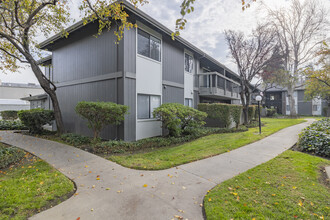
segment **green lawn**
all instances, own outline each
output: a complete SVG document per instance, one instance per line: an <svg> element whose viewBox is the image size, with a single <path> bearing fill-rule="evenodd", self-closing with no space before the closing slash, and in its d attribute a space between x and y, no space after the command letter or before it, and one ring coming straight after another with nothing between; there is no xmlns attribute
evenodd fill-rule
<svg viewBox="0 0 330 220"><path fill-rule="evenodd" d="M226 181L212 189L204 198L204 206L207 218L211 220L226 219L326 219L330 219L330 194L329 183L325 183L324 176L326 174L321 174L320 167L330 165L330 161L325 159L298 152L291 151L287 151L274 159Z"/></svg>
<svg viewBox="0 0 330 220"><path fill-rule="evenodd" d="M173 147L169 147L153 150L154 151L127 155L115 155L107 158L123 166L138 169L157 170L164 169L198 160L220 154L232 150L261 139L282 129L305 121L302 119L277 119L265 118L261 121L267 125L261 129L263 134L259 135L258 128L252 128L245 132L238 133L216 134L207 136L188 143Z"/></svg>
<svg viewBox="0 0 330 220"><path fill-rule="evenodd" d="M51 206L54 206L73 194L74 190L74 184L69 179L46 163L29 154L26 154L25 158L20 164L16 164L11 168L0 170L0 220L11 219L26 219L30 216Z"/></svg>

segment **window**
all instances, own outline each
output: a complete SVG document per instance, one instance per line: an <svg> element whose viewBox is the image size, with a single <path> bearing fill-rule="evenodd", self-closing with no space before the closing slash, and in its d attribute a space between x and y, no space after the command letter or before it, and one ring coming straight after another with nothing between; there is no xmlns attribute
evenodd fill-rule
<svg viewBox="0 0 330 220"><path fill-rule="evenodd" d="M287 105L286 107L286 111L290 111L290 105Z"/></svg>
<svg viewBox="0 0 330 220"><path fill-rule="evenodd" d="M139 94L137 98L137 109L138 119L151 119L153 118L153 114L152 114L154 109L160 106L160 96L147 95L143 95Z"/></svg>
<svg viewBox="0 0 330 220"><path fill-rule="evenodd" d="M185 53L185 71L191 73L193 72L193 66L194 62L193 61L193 57L190 55Z"/></svg>
<svg viewBox="0 0 330 220"><path fill-rule="evenodd" d="M148 57L157 61L161 61L161 42L158 38L154 37L147 33L139 29L138 30L138 54Z"/></svg>
<svg viewBox="0 0 330 220"><path fill-rule="evenodd" d="M318 111L318 105L313 105L313 111Z"/></svg>
<svg viewBox="0 0 330 220"><path fill-rule="evenodd" d="M211 79L211 75L203 75L203 81L202 86L206 88L209 88L210 86Z"/></svg>
<svg viewBox="0 0 330 220"><path fill-rule="evenodd" d="M185 106L193 107L193 99L187 98L185 100Z"/></svg>

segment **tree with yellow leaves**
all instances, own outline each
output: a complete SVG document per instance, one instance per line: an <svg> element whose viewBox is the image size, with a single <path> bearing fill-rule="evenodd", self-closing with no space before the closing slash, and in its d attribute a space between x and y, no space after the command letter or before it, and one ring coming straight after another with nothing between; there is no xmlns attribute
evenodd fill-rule
<svg viewBox="0 0 330 220"><path fill-rule="evenodd" d="M310 67L304 70L304 74L306 78L305 87L306 85L306 90L305 94L306 94L308 99L318 98L322 98L322 99L327 101L328 105L327 110L327 116L330 116L330 49L328 45L324 41L322 48L318 51L316 55L316 56L320 57L316 65L320 67L319 69L314 68Z"/></svg>

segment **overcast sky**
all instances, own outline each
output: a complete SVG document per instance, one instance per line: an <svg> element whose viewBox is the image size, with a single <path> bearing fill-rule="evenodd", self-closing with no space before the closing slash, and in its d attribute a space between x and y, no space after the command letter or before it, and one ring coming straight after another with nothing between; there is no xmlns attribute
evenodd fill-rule
<svg viewBox="0 0 330 220"><path fill-rule="evenodd" d="M238 30L242 31L247 34L249 34L258 21L264 17L264 7L260 8L258 3L253 3L249 9L243 12L241 8L241 0L197 0L194 5L195 9L194 13L187 16L188 22L186 29L182 31L181 36L207 53L234 71L237 71L232 61L228 56L229 51L225 42L223 31L227 29ZM180 4L183 0L149 0L149 4L139 8L169 28L174 30L175 26L175 20L179 18ZM28 67L18 73L6 74L0 73L0 80L3 82L38 83L29 67ZM290 0L264 0L265 4L271 7L284 7L289 4ZM77 0L69 0L72 5L72 17L77 20L81 19L78 9ZM330 0L321 0L325 7L330 9Z"/></svg>

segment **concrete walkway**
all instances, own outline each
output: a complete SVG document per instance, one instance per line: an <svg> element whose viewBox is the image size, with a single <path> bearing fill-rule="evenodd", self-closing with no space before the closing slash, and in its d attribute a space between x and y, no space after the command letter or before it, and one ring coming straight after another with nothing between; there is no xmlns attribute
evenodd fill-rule
<svg viewBox="0 0 330 220"><path fill-rule="evenodd" d="M76 220L79 216L81 220L102 219L131 219L138 220L173 219L177 216L181 216L185 219L203 219L201 204L207 191L220 183L269 160L288 149L296 143L299 132L313 121L308 119L308 122L287 128L259 141L224 154L162 171L141 171L125 168L112 162L73 147L67 145L10 132L0 132L1 142L16 146L34 154L52 165L75 182L77 186L77 195L50 209L35 215L30 219L55 219ZM96 180L98 175L101 180Z"/></svg>

